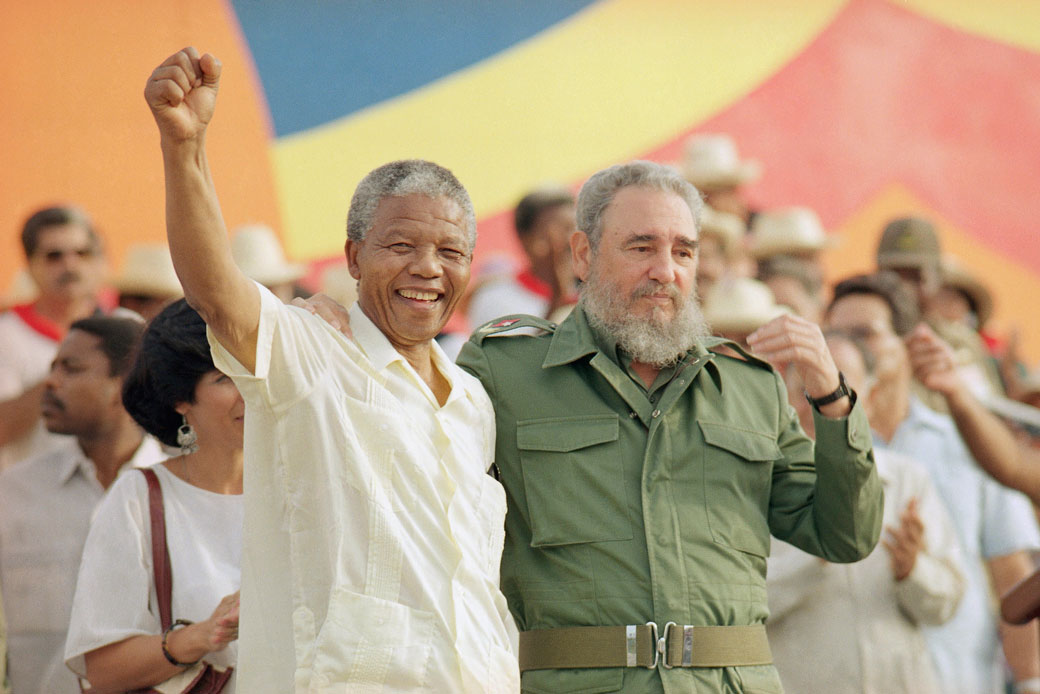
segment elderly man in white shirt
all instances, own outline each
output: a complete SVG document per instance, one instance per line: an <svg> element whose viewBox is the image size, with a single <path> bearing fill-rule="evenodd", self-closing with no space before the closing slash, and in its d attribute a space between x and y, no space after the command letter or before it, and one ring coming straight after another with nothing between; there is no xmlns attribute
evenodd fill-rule
<svg viewBox="0 0 1040 694"><path fill-rule="evenodd" d="M161 134L167 189L167 228L171 252L187 298L207 321L216 366L233 377L246 402L245 516L239 656L239 689L251 692L518 692L515 628L497 583L505 508L504 490L488 474L494 448L493 411L480 383L451 364L433 341L466 288L475 237L475 215L467 193L447 169L422 161L395 162L374 170L360 183L351 204L345 250L351 273L359 282L359 301L350 314L355 336L350 340L319 318L282 302L243 275L234 264L205 156L205 132L214 109L221 64L189 47L170 57L154 71L144 92Z"/></svg>

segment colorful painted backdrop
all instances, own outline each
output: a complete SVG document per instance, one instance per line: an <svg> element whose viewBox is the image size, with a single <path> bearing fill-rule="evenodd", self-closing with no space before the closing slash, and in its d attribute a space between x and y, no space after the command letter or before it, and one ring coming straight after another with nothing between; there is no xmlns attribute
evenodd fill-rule
<svg viewBox="0 0 1040 694"><path fill-rule="evenodd" d="M684 138L694 132L730 132L744 155L762 161L765 174L748 192L757 206L809 205L841 240L828 259L834 276L868 268L880 227L889 217L914 211L937 220L947 248L960 256L996 291L996 329L1019 323L1031 358L1040 358L1040 327L1033 298L1040 296L1040 242L1034 228L1040 207L1040 4L1032 0L698 0L503 0L260 2L253 0L98 0L88 3L41 0L4 5L0 42L0 287L7 287L21 260L16 238L21 222L35 207L57 201L76 201L91 211L106 237L116 268L129 242L163 238L162 174L157 137L140 93L151 69L175 49L191 44L219 55L226 67L220 102L210 141L213 165L228 223L265 222L279 230L293 258L317 263L340 255L350 192L366 170L395 157L426 157L455 169L474 197L482 227L478 262L496 251L515 252L507 220L509 207L529 187L551 180L575 186L604 165L637 157L676 161Z"/></svg>

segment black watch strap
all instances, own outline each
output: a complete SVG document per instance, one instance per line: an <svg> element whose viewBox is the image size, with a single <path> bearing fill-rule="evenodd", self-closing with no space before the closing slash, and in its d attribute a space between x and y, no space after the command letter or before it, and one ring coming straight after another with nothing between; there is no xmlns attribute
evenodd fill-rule
<svg viewBox="0 0 1040 694"><path fill-rule="evenodd" d="M821 407L832 403L844 397L848 397L852 398L853 394L847 383L843 373L839 371L839 384L836 390L826 395L816 398L811 397L807 391L804 392L806 399L811 405L817 409Z"/></svg>

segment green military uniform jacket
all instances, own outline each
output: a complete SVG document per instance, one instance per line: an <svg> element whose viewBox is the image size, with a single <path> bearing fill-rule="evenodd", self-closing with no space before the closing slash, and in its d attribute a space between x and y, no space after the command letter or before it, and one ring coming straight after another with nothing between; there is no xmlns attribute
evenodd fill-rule
<svg viewBox="0 0 1040 694"><path fill-rule="evenodd" d="M879 538L883 499L873 460L869 424L858 405L845 420L816 419L818 446L802 432L779 376L766 362L717 355L699 344L679 366L663 373L648 391L628 370L615 349L593 333L580 306L558 327L541 319L503 320L481 327L464 347L457 362L480 379L495 405L497 428L496 461L507 496L506 539L501 568L502 588L520 630L675 622L681 625L744 625L764 623L768 615L764 575L771 534L832 562L854 562L868 555ZM608 668L573 670L531 670L522 675L524 693L664 692L782 692L774 667L768 666L682 669ZM544 328L544 334L507 336L512 330L533 326Z"/></svg>

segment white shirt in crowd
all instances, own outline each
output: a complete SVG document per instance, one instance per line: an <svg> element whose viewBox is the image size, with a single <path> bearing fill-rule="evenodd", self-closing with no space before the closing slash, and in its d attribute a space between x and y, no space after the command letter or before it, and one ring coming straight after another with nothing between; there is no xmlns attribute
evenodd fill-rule
<svg viewBox="0 0 1040 694"><path fill-rule="evenodd" d="M435 366L452 386L446 403L441 407L427 385L356 305L349 311L355 340L349 340L309 312L283 304L262 287L255 375L248 372L209 335L216 366L233 377L246 402L245 455L245 518L239 650L241 690L259 694L295 692L518 692L515 627L497 583L504 532L504 489L487 474L494 450L493 409L479 382L456 367L434 345Z"/></svg>
<svg viewBox="0 0 1040 694"><path fill-rule="evenodd" d="M133 636L160 634L161 630L153 570L148 492L144 474L121 474L99 506L88 535L79 572L65 652L66 665L80 676L85 676L84 653ZM167 539L172 575L172 618L199 622L208 619L222 598L239 589L243 511L243 495L225 495L204 490L178 478L159 463L151 468L156 471L163 493ZM233 641L226 649L207 655L204 660L222 668L236 664L238 646ZM236 690L234 675L224 693L231 694Z"/></svg>
<svg viewBox="0 0 1040 694"><path fill-rule="evenodd" d="M0 400L6 400L19 396L45 379L59 347L60 339L53 335L49 335L34 327L13 310L0 313ZM67 437L49 433L40 418L26 434L0 448L0 471L31 456L55 448Z"/></svg>
<svg viewBox="0 0 1040 694"><path fill-rule="evenodd" d="M9 635L8 648L13 694L79 694L77 680L64 665L64 648L80 560L92 516L105 491L97 480L95 465L83 453L74 437L63 437L59 447L22 461L0 474L0 591L4 595ZM165 457L154 439L146 436L124 469L151 465Z"/></svg>
<svg viewBox="0 0 1040 694"><path fill-rule="evenodd" d="M852 564L831 564L775 539L768 562L767 587L770 612L767 629L775 663L786 691L801 694L941 694L941 690L921 626L945 623L954 613L965 587L964 566L955 528L925 469L913 460L892 451L875 449L876 462L884 493L883 527L900 527L900 515L912 499L917 499L917 511L924 526L924 545L909 575L898 583L894 580L889 553L880 543L866 559Z"/></svg>

